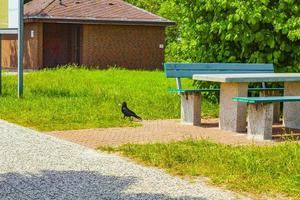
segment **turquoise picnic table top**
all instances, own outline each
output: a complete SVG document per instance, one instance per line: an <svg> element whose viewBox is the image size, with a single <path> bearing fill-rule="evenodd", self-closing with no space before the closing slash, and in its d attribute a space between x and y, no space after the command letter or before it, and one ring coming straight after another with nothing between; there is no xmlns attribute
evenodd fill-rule
<svg viewBox="0 0 300 200"><path fill-rule="evenodd" d="M269 96L267 97L234 97L233 100L236 101L244 102L249 103L267 103L284 102L299 102L300 100L300 96Z"/></svg>
<svg viewBox="0 0 300 200"><path fill-rule="evenodd" d="M300 73L248 73L246 74L244 73L242 74L194 74L193 77L194 80L210 81L214 82L229 83L238 83L259 82L300 82Z"/></svg>

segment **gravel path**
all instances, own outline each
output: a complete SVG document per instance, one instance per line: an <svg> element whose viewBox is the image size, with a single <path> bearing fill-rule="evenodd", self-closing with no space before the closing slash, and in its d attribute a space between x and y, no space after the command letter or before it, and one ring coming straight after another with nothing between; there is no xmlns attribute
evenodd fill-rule
<svg viewBox="0 0 300 200"><path fill-rule="evenodd" d="M192 183L169 175L160 170L144 167L133 163L117 156L103 153L99 153L91 149L46 135L2 121L0 122L0 199L107 199L143 199L147 200L155 199L159 200L172 199L193 199L197 200L208 199L236 199L237 195L233 193L216 188L208 186L201 182Z"/></svg>

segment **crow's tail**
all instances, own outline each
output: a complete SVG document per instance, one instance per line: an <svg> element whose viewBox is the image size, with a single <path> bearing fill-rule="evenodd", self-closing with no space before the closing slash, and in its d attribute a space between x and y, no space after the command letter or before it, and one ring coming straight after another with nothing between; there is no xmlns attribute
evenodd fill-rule
<svg viewBox="0 0 300 200"><path fill-rule="evenodd" d="M133 116L137 119L142 120L142 118L137 115Z"/></svg>

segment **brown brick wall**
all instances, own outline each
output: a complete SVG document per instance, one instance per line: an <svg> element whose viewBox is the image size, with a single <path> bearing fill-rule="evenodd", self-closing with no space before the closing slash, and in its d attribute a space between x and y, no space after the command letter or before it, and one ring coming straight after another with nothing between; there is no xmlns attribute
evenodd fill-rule
<svg viewBox="0 0 300 200"><path fill-rule="evenodd" d="M24 31L24 67L30 69L36 69L42 67L43 63L42 46L43 48L43 25L40 23L26 23ZM4 68L15 68L17 65L17 36L13 35L3 35L1 41L1 63ZM34 32L34 36L35 37L31 38L31 33L32 29Z"/></svg>
<svg viewBox="0 0 300 200"><path fill-rule="evenodd" d="M165 41L164 33L165 29L164 27L147 26L132 26L100 25L83 25L82 36L82 42L81 63L88 66L95 66L103 68L114 65L135 69L149 69L162 68L162 64L164 61L164 49L160 47L160 43L164 45Z"/></svg>
<svg viewBox="0 0 300 200"><path fill-rule="evenodd" d="M151 69L162 68L162 64L164 61L164 49L160 47L160 43L164 45L165 41L164 33L165 29L164 27L147 26L141 26L93 25L82 25L82 28L80 44L80 64L102 68L115 65L135 69ZM37 69L43 67L43 23L26 23L24 33L24 67L28 69ZM6 68L12 68L17 66L17 37L12 35L2 36L1 45L2 43L2 61L2 65ZM31 30L34 30L34 37L31 39Z"/></svg>

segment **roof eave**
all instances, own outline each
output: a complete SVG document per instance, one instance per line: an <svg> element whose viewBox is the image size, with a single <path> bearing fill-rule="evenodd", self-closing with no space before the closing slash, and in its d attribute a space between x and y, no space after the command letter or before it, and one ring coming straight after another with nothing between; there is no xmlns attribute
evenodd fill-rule
<svg viewBox="0 0 300 200"><path fill-rule="evenodd" d="M34 22L55 23L62 23L83 24L99 24L120 25L136 25L157 26L172 26L176 25L176 22L170 21L161 21L145 20L141 20L121 19L90 19L70 18L60 18L50 17L30 16L26 16L24 17L24 21L25 23Z"/></svg>

